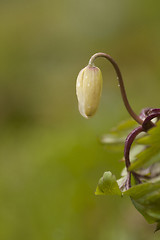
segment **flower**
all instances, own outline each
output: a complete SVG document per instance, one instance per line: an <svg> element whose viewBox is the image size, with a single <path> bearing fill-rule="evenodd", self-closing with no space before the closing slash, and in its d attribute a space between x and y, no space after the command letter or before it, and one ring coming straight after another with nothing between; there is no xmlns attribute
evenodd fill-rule
<svg viewBox="0 0 160 240"><path fill-rule="evenodd" d="M86 118L88 118L94 115L98 107L100 99L102 87L102 77L101 70L97 67L93 65L89 64L79 72L77 79L76 85L76 89L77 99L78 97L79 110L82 116Z"/></svg>

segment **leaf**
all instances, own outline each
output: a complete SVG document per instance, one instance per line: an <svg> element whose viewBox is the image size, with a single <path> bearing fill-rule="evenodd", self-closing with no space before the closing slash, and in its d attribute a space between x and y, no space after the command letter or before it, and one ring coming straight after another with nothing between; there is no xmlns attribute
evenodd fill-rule
<svg viewBox="0 0 160 240"><path fill-rule="evenodd" d="M96 190L96 195L122 195L130 197L134 206L144 217L148 223L153 223L157 222L157 230L160 230L160 120L156 126L148 131L148 133L140 134L136 140L133 144L130 153L130 157L131 165L129 169L130 171L136 169L137 174L142 175L148 177L148 179L141 179L142 183L137 185L132 186L129 190L126 190L126 183L128 180L126 168L122 171L122 176L117 182L114 175L110 172L105 172L103 176L100 180ZM107 135L103 135L102 142L108 146L118 147L122 147L125 140L129 131L131 126L135 128L135 122L131 121L129 124L128 120L126 123L121 124ZM135 183L131 181L132 185Z"/></svg>
<svg viewBox="0 0 160 240"><path fill-rule="evenodd" d="M104 135L100 138L100 140L101 144L105 145L107 149L107 150L119 152L122 152L124 147L125 137L121 137L121 138L118 136L114 134L106 134Z"/></svg>
<svg viewBox="0 0 160 240"><path fill-rule="evenodd" d="M133 144L131 149L130 152L130 161L132 162L136 160L137 159L137 155L141 153L143 151L145 150L143 149L147 148L143 145L141 145Z"/></svg>
<svg viewBox="0 0 160 240"><path fill-rule="evenodd" d="M136 141L138 142L138 143L147 145L147 148L136 156L136 160L133 162L132 163L129 169L131 171L137 169L141 167L147 167L152 164L156 162L160 161L160 120L155 127L148 131L148 135Z"/></svg>
<svg viewBox="0 0 160 240"><path fill-rule="evenodd" d="M160 229L160 222L158 222L156 227L155 232L159 231Z"/></svg>
<svg viewBox="0 0 160 240"><path fill-rule="evenodd" d="M123 143L124 143L125 140L127 135L130 131L131 130L136 126L137 126L137 124L133 119L129 119L129 120L121 122L118 126L111 129L109 133L110 134L107 134L103 135L101 139L102 143L106 144Z"/></svg>
<svg viewBox="0 0 160 240"><path fill-rule="evenodd" d="M123 151L124 145L125 140L128 134L137 124L133 119L129 119L129 120L121 122L118 126L113 128L108 134L104 134L100 139L100 142L105 145L107 145L107 149L109 149L115 151Z"/></svg>
<svg viewBox="0 0 160 240"><path fill-rule="evenodd" d="M100 178L95 194L98 195L120 195L121 197L121 192L118 186L118 182L117 184L116 179L114 175L109 171L107 172L105 172L102 178Z"/></svg>
<svg viewBox="0 0 160 240"><path fill-rule="evenodd" d="M154 191L160 188L160 181L154 183L150 182L145 183L136 185L132 187L128 190L124 192L124 195L127 195L135 199L137 199L141 198L145 195Z"/></svg>
<svg viewBox="0 0 160 240"><path fill-rule="evenodd" d="M145 210L146 209L145 206L142 205L138 203L138 202L131 198L131 200L136 209L140 212L149 224L155 223L156 220L152 217L147 214Z"/></svg>
<svg viewBox="0 0 160 240"><path fill-rule="evenodd" d="M120 137L115 134L105 134L107 135L103 135L101 138L101 142L104 144L110 145L111 143L111 145L114 144L123 144L125 140L125 135L124 137Z"/></svg>
<svg viewBox="0 0 160 240"><path fill-rule="evenodd" d="M137 123L131 118L127 120L122 122L119 124L118 125L118 126L113 128L111 131L111 133L117 133L118 131L119 135L121 132L121 134L125 132L129 132L129 131L137 126Z"/></svg>
<svg viewBox="0 0 160 240"><path fill-rule="evenodd" d="M127 195L130 196L133 203L136 208L145 218L149 223L152 223L160 221L160 181L154 182L156 183L149 182L137 185L136 185L132 187L128 190L124 192L123 191L123 195Z"/></svg>

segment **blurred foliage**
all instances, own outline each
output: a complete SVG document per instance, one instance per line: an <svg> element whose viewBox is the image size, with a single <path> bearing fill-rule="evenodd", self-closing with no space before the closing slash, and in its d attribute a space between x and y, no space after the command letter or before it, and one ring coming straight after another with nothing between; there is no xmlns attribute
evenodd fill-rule
<svg viewBox="0 0 160 240"><path fill-rule="evenodd" d="M157 232L160 228L160 164L159 153L160 149L159 145L160 139L160 122L158 121L155 126L150 129L149 131L141 133L138 140L135 141L134 146L129 153L129 161L130 163L129 168L130 174L127 169L127 163L125 166L121 174L121 178L117 180L115 176L109 171L105 172L99 181L95 194L98 195L116 195L123 196L127 195L131 198L132 202L138 211L143 215L149 224L156 223L156 230ZM112 144L114 147L114 149L119 148L119 144L122 145L122 141L119 141L119 138L123 140L123 134L127 135L126 133L132 125L133 121L129 120L120 124L119 124L117 128L114 128L109 135L107 135L102 139L103 143L110 147ZM139 127L130 132L128 136L132 136ZM127 136L125 144L125 152L127 147L127 143L129 142L129 138ZM124 153L124 161L127 162L127 158ZM129 180L131 184L131 186L128 185ZM142 145L137 145L137 142L139 143Z"/></svg>
<svg viewBox="0 0 160 240"><path fill-rule="evenodd" d="M122 151L112 152L98 142L99 137L123 119L128 117L121 100L119 91L115 86L116 78L111 66L103 60L96 61L101 66L104 82L104 88L100 107L95 118L88 121L81 118L77 109L77 102L75 94L75 80L80 69L86 65L91 54L100 51L110 53L118 63L123 74L127 91L131 104L138 113L142 107L158 106L159 102L160 72L159 64L160 54L159 10L160 6L159 2L128 0L75 1L27 0L0 1L0 27L1 31L0 46L0 130L1 134L0 147L0 239L5 240L51 239L62 240L82 239L86 240L95 239L99 240L110 239L132 240L136 239L145 240L152 238L154 228L148 225L127 199L122 201L119 197L107 198L98 197L94 195L97 181L104 171L110 170L117 176L124 165L118 161L124 156Z"/></svg>

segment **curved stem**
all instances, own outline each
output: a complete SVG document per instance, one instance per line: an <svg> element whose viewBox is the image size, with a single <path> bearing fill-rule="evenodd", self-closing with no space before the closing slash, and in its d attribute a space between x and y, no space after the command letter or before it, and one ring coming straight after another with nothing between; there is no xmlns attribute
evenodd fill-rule
<svg viewBox="0 0 160 240"><path fill-rule="evenodd" d="M140 113L139 117L143 120L145 120L145 119L149 114L149 112L153 109L151 108L146 108L142 109L142 111Z"/></svg>
<svg viewBox="0 0 160 240"><path fill-rule="evenodd" d="M148 110L148 114L146 115L150 115L152 113L160 113L160 109L158 108L151 108Z"/></svg>
<svg viewBox="0 0 160 240"><path fill-rule="evenodd" d="M122 97L123 99L123 101L127 110L131 116L132 116L134 120L140 124L144 123L143 122L143 121L132 109L128 101L124 85L121 73L119 68L117 64L112 58L111 56L105 53L97 53L95 54L91 57L89 61L89 65L93 65L95 59L99 57L103 57L109 60L113 66L115 70L117 75L117 79L119 83L120 88Z"/></svg>
<svg viewBox="0 0 160 240"><path fill-rule="evenodd" d="M156 125L154 124L151 122L150 122L153 118L160 117L160 112L156 112L158 113L152 113L148 116L147 116L142 125L143 129L146 131L147 131L154 126Z"/></svg>
<svg viewBox="0 0 160 240"><path fill-rule="evenodd" d="M129 155L131 146L133 142L137 135L143 131L144 131L143 127L141 126L140 126L136 128L127 136L125 143L124 154L126 167L128 171L129 165L130 167L130 162Z"/></svg>
<svg viewBox="0 0 160 240"><path fill-rule="evenodd" d="M132 173L134 177L137 182L137 183L141 183L141 182L140 178L144 178L148 179L152 177L145 176L137 173L133 171L130 172L129 170L128 169L129 168L131 163L130 161L130 157L129 157L131 146L137 135L142 132L146 132L151 128L155 126L151 121L153 118L158 117L159 119L160 115L160 109L151 109L147 108L149 109L143 109L141 113L142 116L144 120L142 125L134 129L127 137L125 143L124 153L126 168L127 168L128 175L126 183L126 188L129 189L131 185L131 172ZM147 117L147 112L150 111L149 115ZM130 173L130 176L129 174Z"/></svg>

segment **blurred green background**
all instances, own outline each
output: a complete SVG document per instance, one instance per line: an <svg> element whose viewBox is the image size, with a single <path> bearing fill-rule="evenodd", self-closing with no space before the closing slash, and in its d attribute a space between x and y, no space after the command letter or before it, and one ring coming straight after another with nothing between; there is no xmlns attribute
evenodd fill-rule
<svg viewBox="0 0 160 240"><path fill-rule="evenodd" d="M159 107L160 71L159 65L160 59L160 1L132 0L102 0L98 1L84 0L79 1L69 0L52 1L48 0L0 0L0 7L0 136L0 240L95 240L134 240L153 239L154 226L148 224L132 205L129 198L109 197L96 197L94 193L99 179L105 171L110 170L118 177L124 165L120 160L123 156L123 152L111 152L99 143L99 137L121 121L127 119L128 115L122 102L115 74L111 65L103 59L96 60L97 65L101 68L104 80L102 97L100 107L95 117L89 120L83 119L78 112L77 101L75 93L75 83L77 75L81 68L87 65L90 56L96 52L101 51L109 53L118 63L123 75L128 96L133 109L138 113L144 107Z"/></svg>

